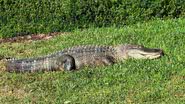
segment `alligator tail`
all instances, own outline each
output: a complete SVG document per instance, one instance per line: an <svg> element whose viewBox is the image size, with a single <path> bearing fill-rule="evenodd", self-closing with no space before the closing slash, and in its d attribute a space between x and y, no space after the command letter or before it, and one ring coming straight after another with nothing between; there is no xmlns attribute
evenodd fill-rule
<svg viewBox="0 0 185 104"><path fill-rule="evenodd" d="M55 61L55 58L35 58L31 59L26 59L12 60L8 60L6 64L6 70L9 72L29 72L44 71L48 71L55 70L58 66L56 64L57 61ZM52 65L51 63L52 61Z"/></svg>
<svg viewBox="0 0 185 104"><path fill-rule="evenodd" d="M69 55L61 55L63 56L48 57L34 58L30 59L26 59L12 60L7 61L6 66L6 70L9 72L30 72L47 71L51 71L64 70L68 71L76 69L75 65L75 61L73 57Z"/></svg>

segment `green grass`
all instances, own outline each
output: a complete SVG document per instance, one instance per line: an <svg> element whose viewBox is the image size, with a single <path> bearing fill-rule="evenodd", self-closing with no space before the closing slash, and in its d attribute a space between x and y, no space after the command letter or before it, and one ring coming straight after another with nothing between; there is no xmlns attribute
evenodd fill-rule
<svg viewBox="0 0 185 104"><path fill-rule="evenodd" d="M53 39L46 41L38 41L30 43L26 42L22 43L8 43L0 44L0 56L21 58L30 57L35 57L48 54L65 48L75 46L75 45L94 44L112 45L129 43L132 44L139 44L148 47L161 48L165 51L165 56L159 59L153 60L135 60L131 59L124 62L121 62L111 66L92 68L85 68L79 71L73 72L62 72L28 73L10 73L2 71L0 73L0 103L10 103L14 104L25 103L56 103L60 104L65 103L65 104L69 103L73 104L77 103L81 104L85 103L90 104L96 103L103 104L137 103L156 104L162 103L171 104L185 103L185 19L154 20L149 22L132 25L119 28L112 27L108 28L92 28L85 30L75 30L74 32L59 36Z"/></svg>

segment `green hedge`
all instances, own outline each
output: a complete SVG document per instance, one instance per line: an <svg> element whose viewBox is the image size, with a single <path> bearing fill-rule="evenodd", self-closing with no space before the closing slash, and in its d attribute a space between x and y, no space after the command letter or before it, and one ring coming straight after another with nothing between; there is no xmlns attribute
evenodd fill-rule
<svg viewBox="0 0 185 104"><path fill-rule="evenodd" d="M0 37L12 37L18 35L23 35L35 33L44 33L53 32L66 31L70 31L76 28L86 28L90 26L100 27L105 26L109 26L113 25L116 26L120 26L134 23L139 21L148 20L156 17L161 18L176 18L185 16L185 0L37 0L39 1L33 0L0 0Z"/></svg>

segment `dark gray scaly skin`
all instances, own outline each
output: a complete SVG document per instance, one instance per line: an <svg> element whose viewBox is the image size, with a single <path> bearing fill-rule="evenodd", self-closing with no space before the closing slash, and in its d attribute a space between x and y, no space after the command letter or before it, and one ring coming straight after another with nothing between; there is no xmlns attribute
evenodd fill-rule
<svg viewBox="0 0 185 104"><path fill-rule="evenodd" d="M150 49L137 45L127 45L107 46L93 46L89 45L87 46L78 46L63 50L43 57L26 59L8 60L6 66L6 70L10 72L23 72L30 71L28 72L43 71L48 71L67 70L74 70L79 69L85 66L90 66L92 67L104 65L111 65L116 62L119 61L124 60L131 57L132 58L139 58L143 59L143 57L147 59L151 59L160 57L162 54L162 50L158 49ZM153 57L148 57L147 51L149 54L150 52L149 56L152 56L151 53L159 53ZM139 53L144 51L146 53L142 53L141 57Z"/></svg>

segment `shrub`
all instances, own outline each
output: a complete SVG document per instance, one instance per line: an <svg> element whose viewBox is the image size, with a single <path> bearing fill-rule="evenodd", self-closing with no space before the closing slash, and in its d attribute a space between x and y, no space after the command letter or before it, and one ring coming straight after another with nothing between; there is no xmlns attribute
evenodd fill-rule
<svg viewBox="0 0 185 104"><path fill-rule="evenodd" d="M10 37L18 35L24 35L34 33L44 33L53 32L66 31L70 31L76 28L86 28L90 26L100 27L105 26L109 26L113 25L120 26L134 23L138 21L148 20L156 17L159 18L176 18L185 16L185 0L54 0L50 1L46 0L40 0L36 1L28 0L0 0L0 37Z"/></svg>

